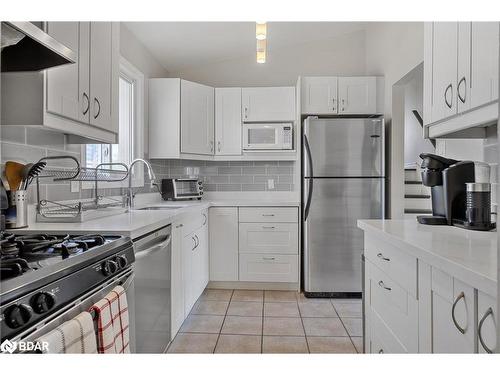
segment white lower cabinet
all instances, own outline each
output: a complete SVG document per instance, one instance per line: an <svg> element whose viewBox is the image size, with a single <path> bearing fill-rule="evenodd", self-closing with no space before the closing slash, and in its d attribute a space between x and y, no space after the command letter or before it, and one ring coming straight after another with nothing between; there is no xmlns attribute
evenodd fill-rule
<svg viewBox="0 0 500 375"><path fill-rule="evenodd" d="M212 207L209 211L210 235L210 281L234 281L238 280L238 207Z"/></svg>
<svg viewBox="0 0 500 375"><path fill-rule="evenodd" d="M414 353L488 353L496 351L496 326L497 304L496 299L434 266L428 264L418 259L414 263L411 259L413 255L380 238L365 234L365 274L366 348L372 353L399 353L403 352ZM407 274L406 280L397 269L404 269ZM390 266L393 261L399 263L398 267ZM413 285L417 285L417 295L413 291Z"/></svg>
<svg viewBox="0 0 500 375"><path fill-rule="evenodd" d="M172 225L172 248L171 271L171 339L173 339L180 328L185 318L184 291L182 260L183 232L183 222L174 222Z"/></svg>
<svg viewBox="0 0 500 375"><path fill-rule="evenodd" d="M497 342L496 338L497 326L496 319L497 321L497 299L481 291L478 291L477 305L478 307L478 349L479 353L495 353Z"/></svg>
<svg viewBox="0 0 500 375"><path fill-rule="evenodd" d="M239 278L240 281L258 282L283 282L294 283L298 282L298 255L264 254L256 254L240 253L239 270L240 277Z"/></svg>

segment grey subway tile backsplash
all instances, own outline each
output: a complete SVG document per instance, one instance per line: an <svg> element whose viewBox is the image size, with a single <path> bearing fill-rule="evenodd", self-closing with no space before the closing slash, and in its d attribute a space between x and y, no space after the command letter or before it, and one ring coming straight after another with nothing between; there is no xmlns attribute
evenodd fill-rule
<svg viewBox="0 0 500 375"><path fill-rule="evenodd" d="M194 170L199 173L195 173L204 181L204 191L292 191L294 178L294 161L225 161L163 160L156 159L151 161L158 178L173 178L184 177ZM273 180L274 186L273 190L268 188L268 180Z"/></svg>

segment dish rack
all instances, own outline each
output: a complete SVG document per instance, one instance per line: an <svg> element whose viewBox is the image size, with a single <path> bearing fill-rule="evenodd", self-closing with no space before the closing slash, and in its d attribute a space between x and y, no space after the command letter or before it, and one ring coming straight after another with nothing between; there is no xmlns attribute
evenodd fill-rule
<svg viewBox="0 0 500 375"><path fill-rule="evenodd" d="M98 182L121 182L128 178L129 172L127 165L123 163L101 163L94 168L82 167L76 158L72 156L52 156L39 159L48 163L44 170L36 177L36 192L37 196L36 215L37 222L62 222L66 223L79 222L106 216L127 211L122 198L118 199L110 197L106 197L98 195ZM63 203L41 198L40 188L40 184L43 179L55 182L80 182L80 184L89 183L93 183L94 198L80 199L69 201ZM60 166L49 166L50 161L58 161Z"/></svg>

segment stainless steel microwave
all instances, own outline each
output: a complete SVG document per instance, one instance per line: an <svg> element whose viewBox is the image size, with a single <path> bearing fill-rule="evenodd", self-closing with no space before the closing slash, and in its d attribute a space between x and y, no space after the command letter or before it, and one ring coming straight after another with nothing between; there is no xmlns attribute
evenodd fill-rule
<svg viewBox="0 0 500 375"><path fill-rule="evenodd" d="M248 151L249 150L293 150L293 123L245 123L243 126L243 149Z"/></svg>

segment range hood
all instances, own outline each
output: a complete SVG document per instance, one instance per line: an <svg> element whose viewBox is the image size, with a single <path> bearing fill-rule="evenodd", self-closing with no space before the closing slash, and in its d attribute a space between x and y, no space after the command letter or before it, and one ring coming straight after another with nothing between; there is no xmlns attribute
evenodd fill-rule
<svg viewBox="0 0 500 375"><path fill-rule="evenodd" d="M48 68L70 63L76 63L76 53L56 40L39 28L30 22L1 22L1 72L16 72L39 71Z"/></svg>

